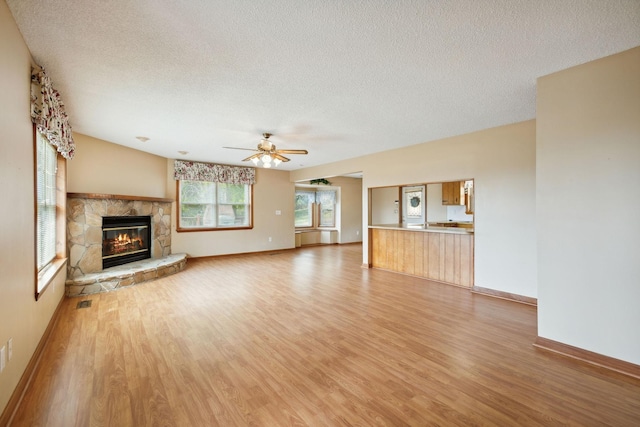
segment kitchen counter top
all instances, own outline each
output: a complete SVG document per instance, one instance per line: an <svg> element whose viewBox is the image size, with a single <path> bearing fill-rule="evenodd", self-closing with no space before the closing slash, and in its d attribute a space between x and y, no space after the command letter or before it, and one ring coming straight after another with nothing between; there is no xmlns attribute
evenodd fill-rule
<svg viewBox="0 0 640 427"><path fill-rule="evenodd" d="M370 228L385 229L389 229L409 231L432 232L456 234L474 234L474 228L469 228L445 226L437 226L422 224L402 224L377 224L367 226Z"/></svg>

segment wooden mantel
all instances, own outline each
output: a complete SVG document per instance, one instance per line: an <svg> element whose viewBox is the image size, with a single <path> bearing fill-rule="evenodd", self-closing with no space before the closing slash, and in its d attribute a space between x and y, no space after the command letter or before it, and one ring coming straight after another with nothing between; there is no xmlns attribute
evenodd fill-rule
<svg viewBox="0 0 640 427"><path fill-rule="evenodd" d="M93 193L67 193L67 198L101 199L126 200L140 201L161 202L165 202L170 203L175 200L168 198L161 198L140 196L122 195L105 194Z"/></svg>

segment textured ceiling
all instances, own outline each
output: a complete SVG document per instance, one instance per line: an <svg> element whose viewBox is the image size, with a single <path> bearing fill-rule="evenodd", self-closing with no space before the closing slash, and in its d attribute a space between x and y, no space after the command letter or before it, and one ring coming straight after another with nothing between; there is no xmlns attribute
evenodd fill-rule
<svg viewBox="0 0 640 427"><path fill-rule="evenodd" d="M535 118L535 78L640 45L640 0L360 0L229 0L203 1L147 0L6 0L37 63L46 68L65 101L73 129L84 134L166 157L235 164L251 152L228 150L222 146L255 148L263 131L274 132L273 142L281 149L309 149L308 156L291 156L292 161L279 167L291 170ZM149 142L140 142L135 136L148 136Z"/></svg>

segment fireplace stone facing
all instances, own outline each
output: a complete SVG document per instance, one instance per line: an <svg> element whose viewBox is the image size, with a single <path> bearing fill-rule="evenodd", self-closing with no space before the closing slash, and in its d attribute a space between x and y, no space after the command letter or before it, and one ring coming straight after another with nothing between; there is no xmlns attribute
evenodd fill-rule
<svg viewBox="0 0 640 427"><path fill-rule="evenodd" d="M186 262L186 257L177 262L178 268L173 268L176 263L171 256L171 200L165 199L137 198L128 196L70 193L67 196L67 252L68 259L67 268L67 296L76 296L94 292L113 290L113 285L98 291L96 286L85 289L77 288L81 284L95 283L94 278L108 279L110 269L103 270L102 257L103 217L112 216L151 216L151 259L147 261L155 268L163 269L165 263L157 261L164 259L170 259L168 271L161 271L156 277L180 271ZM126 264L118 267L117 275L122 276ZM146 268L135 264L130 268L138 270ZM151 279L152 273L145 276Z"/></svg>

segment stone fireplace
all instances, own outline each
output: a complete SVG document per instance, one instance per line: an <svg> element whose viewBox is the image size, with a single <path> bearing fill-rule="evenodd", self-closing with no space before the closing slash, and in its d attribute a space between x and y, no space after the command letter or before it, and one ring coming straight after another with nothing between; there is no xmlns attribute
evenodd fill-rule
<svg viewBox="0 0 640 427"><path fill-rule="evenodd" d="M148 248L150 258L157 259L171 255L171 199L166 199L98 194L68 193L67 198L67 248L68 252L67 279L74 279L103 271L103 217L148 217L150 225Z"/></svg>

